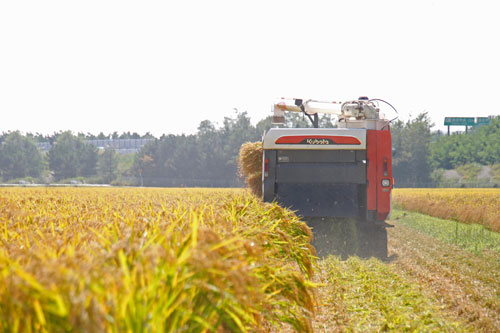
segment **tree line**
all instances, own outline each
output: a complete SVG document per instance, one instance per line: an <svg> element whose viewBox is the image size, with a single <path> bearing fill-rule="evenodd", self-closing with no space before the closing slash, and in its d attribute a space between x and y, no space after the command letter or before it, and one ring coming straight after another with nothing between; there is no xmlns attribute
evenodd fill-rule
<svg viewBox="0 0 500 333"><path fill-rule="evenodd" d="M17 131L4 135L0 147L0 174L4 182L26 178L30 178L34 181L44 183L79 177L88 178L92 181L110 182L115 175L109 173L110 165L115 171L117 162L117 153L111 149L100 151L95 147L86 143L82 137L74 135L69 131L59 133L48 154L44 154L38 149L35 139L28 135L23 135Z"/></svg>
<svg viewBox="0 0 500 333"><path fill-rule="evenodd" d="M28 134L24 135L18 131L0 134L0 176L4 182L26 181L41 183L63 182L110 183L122 185L165 186L234 186L243 185L236 168L239 148L243 142L260 140L263 134L271 125L270 117L253 126L246 112L237 112L231 117L225 117L222 125L218 128L209 120L202 121L199 125L196 133L191 135L163 135L157 138L148 133L142 136L134 133L87 135L82 133L74 134L68 131L48 136ZM154 139L134 155L120 155L113 148L100 149L84 142L93 139L106 139L111 138L116 139L133 138ZM36 142L50 142L52 147L45 155L37 147Z"/></svg>
<svg viewBox="0 0 500 333"><path fill-rule="evenodd" d="M90 133L86 133L80 132L74 135L85 140L94 140L101 139L99 140L112 139L154 139L155 137L149 132L141 135L136 132L129 132L118 133L116 130L115 132L108 134L101 132L97 135ZM53 144L57 139L61 135L67 131L59 131L52 134L33 133L29 132L24 135L29 138L35 142L47 142ZM5 139L11 132L4 132L0 134L0 143L4 141Z"/></svg>
<svg viewBox="0 0 500 333"><path fill-rule="evenodd" d="M240 146L244 142L261 140L262 136L271 126L271 116L253 125L246 112L237 112L231 117L225 117L222 125L218 127L209 120L201 121L195 134L187 135L177 135L167 134L157 138L148 133L142 136L136 133L86 134L67 131L47 135L13 132L0 134L0 176L4 182L30 181L40 183L79 181L91 183L110 183L120 185L166 186L241 186L242 181L238 173L237 159ZM393 174L398 186L420 186L441 181L443 169L459 169L469 165L498 165L500 161L500 118L493 119L490 125L472 129L468 134L454 134L448 137L437 131L432 131L433 124L425 112L405 122L397 120L391 124L394 153L393 164ZM127 138L143 138L154 139L143 147L137 154L121 155L111 148L100 149L84 142L90 139L110 139ZM289 114L286 119L285 127L311 127L308 119L299 114ZM36 142L49 142L53 144L47 154L38 150ZM334 127L334 123L328 116L320 117L320 127Z"/></svg>

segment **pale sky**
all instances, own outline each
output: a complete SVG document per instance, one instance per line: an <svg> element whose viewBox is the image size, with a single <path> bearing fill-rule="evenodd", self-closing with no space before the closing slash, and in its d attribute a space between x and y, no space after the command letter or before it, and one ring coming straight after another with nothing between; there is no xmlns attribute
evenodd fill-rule
<svg viewBox="0 0 500 333"><path fill-rule="evenodd" d="M270 107L275 98L284 97L308 98L346 101L364 95L389 101L399 110L402 119L426 110L438 127L443 129L444 116L484 116L500 114L499 98L500 82L500 2L496 1L292 1L92 1L42 1L0 1L0 131L16 130L46 133L68 129L77 132L106 133L127 131L160 135L164 133L194 133L201 120L208 119L220 125L224 117L234 114L233 108L248 112L254 123L270 114Z"/></svg>

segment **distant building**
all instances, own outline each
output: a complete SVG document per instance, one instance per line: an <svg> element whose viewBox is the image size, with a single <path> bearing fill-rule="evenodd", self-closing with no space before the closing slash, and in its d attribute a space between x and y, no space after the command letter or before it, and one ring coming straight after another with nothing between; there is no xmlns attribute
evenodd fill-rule
<svg viewBox="0 0 500 333"><path fill-rule="evenodd" d="M47 152L49 151L51 147L51 143L49 142L36 142L37 145L39 150L42 152Z"/></svg>

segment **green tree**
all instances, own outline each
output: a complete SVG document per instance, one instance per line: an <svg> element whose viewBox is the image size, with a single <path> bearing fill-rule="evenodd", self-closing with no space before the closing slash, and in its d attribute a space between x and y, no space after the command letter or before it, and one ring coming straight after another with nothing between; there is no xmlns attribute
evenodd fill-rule
<svg viewBox="0 0 500 333"><path fill-rule="evenodd" d="M35 143L32 139L22 135L18 130L5 136L4 140L0 146L0 171L4 180L27 177L39 177L43 169L43 161L42 156Z"/></svg>
<svg viewBox="0 0 500 333"><path fill-rule="evenodd" d="M134 162L136 154L118 154L117 157L117 180L123 184L138 184L131 181L134 176Z"/></svg>
<svg viewBox="0 0 500 333"><path fill-rule="evenodd" d="M285 122L284 127L291 128L312 128L313 125L308 117L302 113L294 112L286 112L285 115ZM334 128L335 125L331 118L331 115L325 114L319 117L319 122L318 124L319 128Z"/></svg>
<svg viewBox="0 0 500 333"><path fill-rule="evenodd" d="M88 177L96 174L97 154L97 150L94 146L85 144L84 139L73 135L69 130L60 134L49 152L49 167L53 172L56 180L81 176Z"/></svg>
<svg viewBox="0 0 500 333"><path fill-rule="evenodd" d="M80 154L78 164L78 168L77 170L78 176L88 177L96 175L97 171L96 169L98 158L98 153L96 147L90 144L86 144L83 140L83 146L79 144L79 150Z"/></svg>
<svg viewBox="0 0 500 333"><path fill-rule="evenodd" d="M2 143L9 134L10 133L2 132L0 135L0 144Z"/></svg>
<svg viewBox="0 0 500 333"><path fill-rule="evenodd" d="M454 133L450 136L439 136L431 146L431 155L432 167L437 168L452 169L466 164L475 163L486 165L500 163L500 134L500 117L491 120L491 124L473 129L467 134Z"/></svg>
<svg viewBox="0 0 500 333"><path fill-rule="evenodd" d="M250 141L255 141L260 139L263 133L258 133L254 126L252 125L247 113L248 112L239 112L236 110L235 118L225 117L224 120L223 126L220 130L222 138L221 143L223 146L223 154L225 158L225 165L224 169L227 174L236 174L239 149L243 143Z"/></svg>
<svg viewBox="0 0 500 333"><path fill-rule="evenodd" d="M396 152L393 162L393 174L397 185L412 186L422 186L431 181L430 175L432 170L430 162L431 127L434 126L426 113L421 113L415 118L404 123L400 121L395 122L392 126L392 135L393 147Z"/></svg>
<svg viewBox="0 0 500 333"><path fill-rule="evenodd" d="M311 122L307 116L302 113L294 112L286 112L285 115L285 127L290 128L310 128L313 126Z"/></svg>
<svg viewBox="0 0 500 333"><path fill-rule="evenodd" d="M114 149L110 148L106 148L105 150L100 151L98 155L97 166L97 171L98 175L104 182L109 184L116 178L118 169L117 170L118 164L118 153Z"/></svg>
<svg viewBox="0 0 500 333"><path fill-rule="evenodd" d="M165 135L160 138L145 145L137 155L134 162L134 170L145 186L230 186L238 182L237 163L238 154L241 144L245 142L259 140L262 135L251 123L246 112L236 112L234 117L226 117L222 127L217 129L214 124L207 120L201 122L196 135Z"/></svg>
<svg viewBox="0 0 500 333"><path fill-rule="evenodd" d="M101 132L96 136L96 139L100 139L101 140L110 138L108 137L110 136L103 134L105 133Z"/></svg>
<svg viewBox="0 0 500 333"><path fill-rule="evenodd" d="M324 114L323 116L319 118L319 127L322 128L332 128L336 127L336 126L332 120L331 117L331 115Z"/></svg>
<svg viewBox="0 0 500 333"><path fill-rule="evenodd" d="M199 152L199 168L196 172L206 178L209 183L212 180L221 179L225 178L222 160L225 158L222 138L221 134L211 122L207 120L201 122L198 128L198 132L196 138L196 145Z"/></svg>

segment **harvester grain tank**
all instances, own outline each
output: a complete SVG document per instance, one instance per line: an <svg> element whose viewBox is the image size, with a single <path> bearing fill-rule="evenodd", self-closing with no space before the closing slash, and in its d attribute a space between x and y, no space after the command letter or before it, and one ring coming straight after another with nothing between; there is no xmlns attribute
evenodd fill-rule
<svg viewBox="0 0 500 333"><path fill-rule="evenodd" d="M284 112L301 112L311 120L314 128L271 128L263 137L263 196L265 201L275 201L296 211L316 228L315 237L321 237L318 232L334 220L351 219L356 221L357 230L355 243L367 253L382 257L387 256L387 237L385 221L391 210L391 191L393 186L392 169L392 151L390 125L390 120L384 119L378 106L379 102L390 104L382 100L361 98L343 103L296 99L283 99L274 104L274 123L284 123ZM319 113L337 115L337 128L319 128Z"/></svg>

